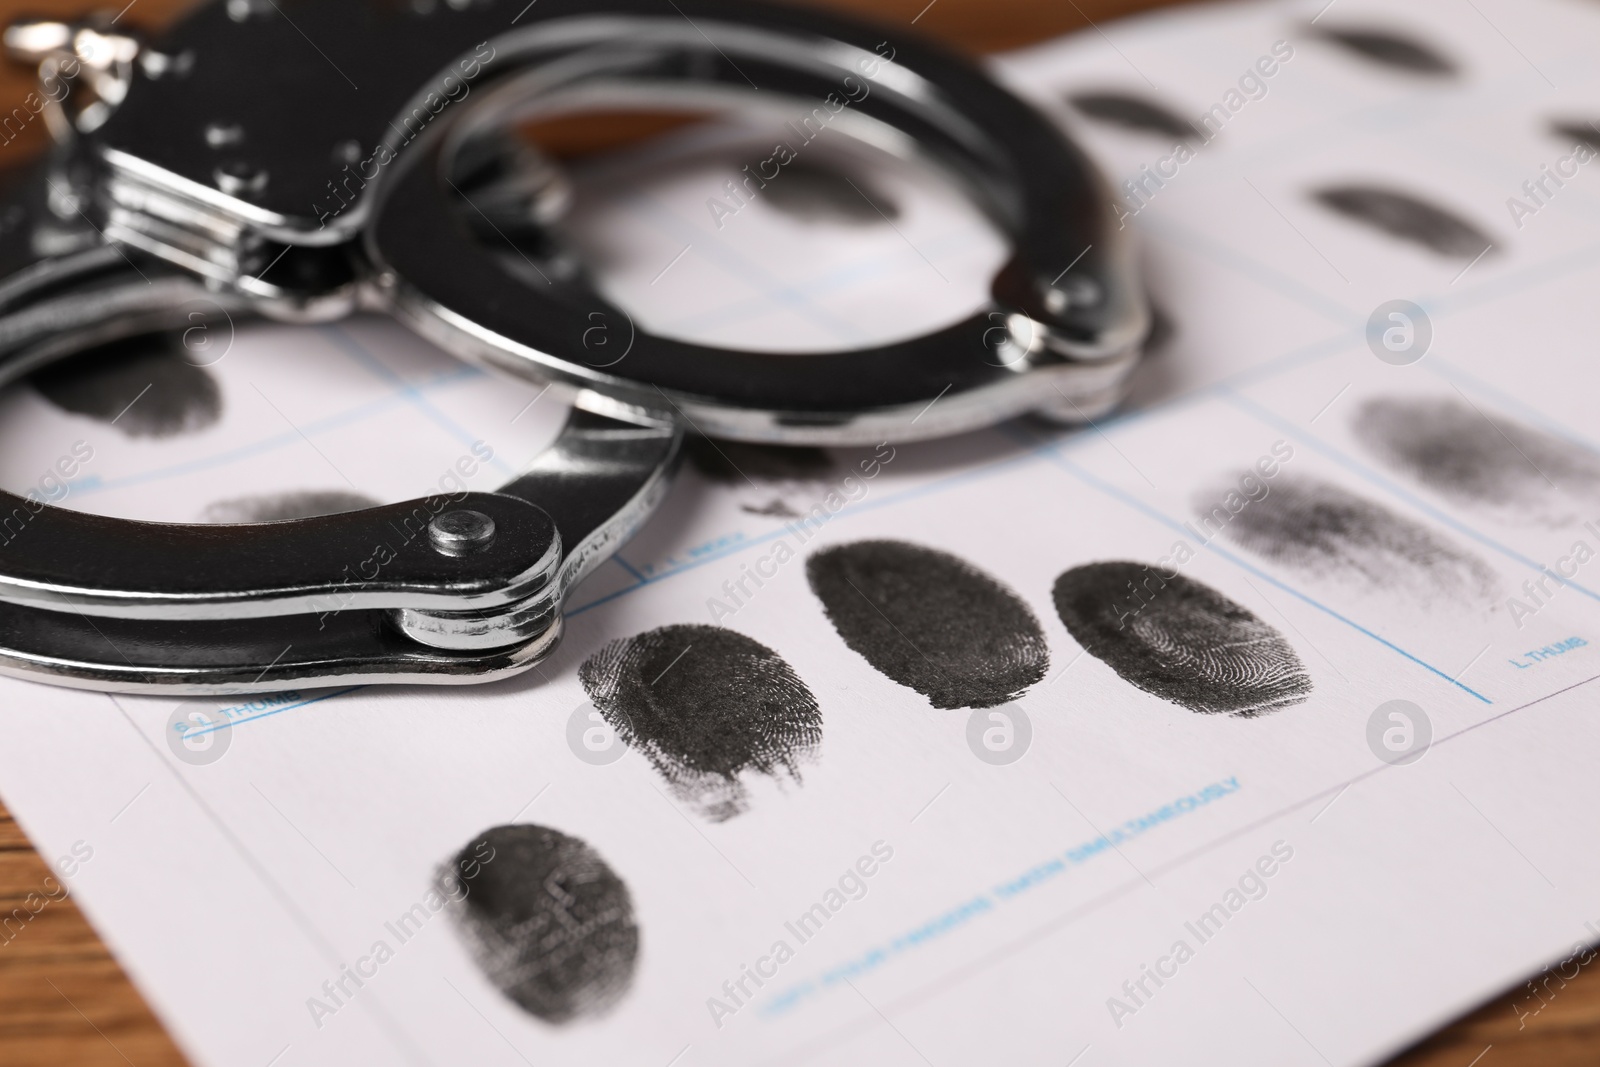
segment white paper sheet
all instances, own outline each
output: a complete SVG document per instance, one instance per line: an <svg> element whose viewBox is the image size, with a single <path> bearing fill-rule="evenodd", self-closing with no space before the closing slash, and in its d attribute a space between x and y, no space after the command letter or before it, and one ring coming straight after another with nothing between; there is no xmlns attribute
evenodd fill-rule
<svg viewBox="0 0 1600 1067"><path fill-rule="evenodd" d="M1581 844L1600 795L1592 688L1600 571L1579 570L1524 618L1509 603L1600 523L1600 499L1569 493L1567 521L1532 521L1525 509L1475 510L1378 460L1350 420L1376 397L1436 398L1539 429L1591 455L1593 288L1600 275L1600 172L1587 165L1518 226L1505 201L1572 149L1548 123L1600 116L1592 53L1600 13L1575 3L1339 3L1196 8L1104 27L1007 58L998 69L1083 139L1119 182L1173 151L1163 140L1086 120L1062 95L1115 89L1198 118L1281 40L1294 53L1134 218L1154 296L1176 331L1139 374L1136 409L1073 435L1026 423L894 451L875 477L845 487L841 477L876 450L837 451L835 474L774 484L723 484L687 469L657 518L575 594L562 649L524 678L470 689L372 688L211 703L107 696L0 681L0 793L47 859L62 858L74 896L196 1064L495 1063L1370 1064L1596 935L1600 860ZM463 369L390 324L362 319L325 328L243 328L212 374L223 418L196 432L151 439L59 410L25 387L0 397L0 482L27 490L80 440L92 448L64 503L113 515L191 521L220 501L269 492L354 492L387 502L428 490L480 441L494 450L470 486L490 489L548 442L563 413L534 389ZM923 176L886 166L870 176L899 222L796 220L758 199L718 230L706 207L729 158L700 141L589 175L577 217L613 293L650 327L725 342L841 347L951 320L977 306L1000 247L986 225ZM796 781L747 775L748 811L719 823L678 801L641 754L594 767L568 747L569 723L588 703L577 669L609 640L712 618L781 654L818 700L823 738ZM847 648L808 587L803 556L874 537L911 541L966 559L1018 593L1041 622L1051 666L1018 701L1033 734L1020 760L996 767L969 746L973 710L937 710ZM629 990L608 1013L556 1026L525 1014L484 978L445 911L427 907L438 867L492 825L535 823L587 841L628 886L641 941ZM1308 701L1255 718L1198 714L1132 686L1068 635L1050 599L1058 575L1094 560L1161 560L1185 539L1197 552L1180 570L1255 613L1294 647L1314 687ZM1202 548L1189 530L1197 499L1283 442L1282 479L1320 479L1389 509L1481 563L1479 592L1455 599L1411 575L1376 583L1272 560L1225 536ZM1339 181L1389 184L1451 209L1493 236L1495 251L1470 265L1337 216L1307 193ZM1460 76L1431 78L1370 63L1313 35L1317 26L1391 26L1452 59ZM1436 336L1420 363L1392 366L1368 348L1368 315L1394 298L1422 305ZM1418 763L1390 767L1368 745L1373 713L1395 699L1423 709L1434 740ZM878 846L872 876L803 943L789 928ZM712 613L730 583L784 542L797 552L729 616ZM854 498L805 542L770 504L803 511L836 489ZM747 1002L725 991L782 940L793 951ZM358 964L371 975L335 1003L324 987ZM402 940L393 923L422 903L425 919ZM174 727L224 721L202 744Z"/></svg>

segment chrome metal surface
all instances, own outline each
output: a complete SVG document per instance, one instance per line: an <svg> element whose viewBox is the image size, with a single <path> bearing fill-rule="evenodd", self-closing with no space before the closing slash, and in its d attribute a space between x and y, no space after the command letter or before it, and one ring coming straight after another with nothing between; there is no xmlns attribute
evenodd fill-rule
<svg viewBox="0 0 1600 1067"><path fill-rule="evenodd" d="M792 444L859 444L947 436L1034 411L1077 423L1101 416L1117 402L1150 325L1130 246L1108 213L1065 218L1060 186L1077 180L1090 204L1109 198L1093 169L1046 129L1030 129L1013 142L963 147L984 110L933 112L949 126L945 140L906 138L895 122L913 123L893 105L930 111L936 87L902 79L903 100L883 103L885 116L850 116L860 139L913 148L917 160L947 167L1013 242L1013 259L995 276L991 304L935 334L859 350L805 355L739 351L653 336L600 294L587 277L553 265L561 249L552 247L537 285L525 279L528 251L499 252L478 243L461 219L486 210L451 177L457 161L490 132L516 119L582 102L643 107L745 102L748 90L653 81L625 84L618 70L648 54L636 35L622 60L600 48L563 59L552 96L539 95L552 75L540 68L506 80L463 112L447 135L395 166L390 192L368 233L368 255L382 279L378 303L443 348L508 374L557 384L623 416L674 417L709 436ZM629 324L629 346L624 360L582 344L597 323ZM796 104L780 87L762 92L763 108ZM840 51L841 71L872 54ZM1029 173L1054 176L1051 189L1019 178ZM590 69L606 74L602 85L583 81ZM1030 124L1042 121L1013 99ZM758 60L739 54L741 68Z"/></svg>
<svg viewBox="0 0 1600 1067"><path fill-rule="evenodd" d="M833 444L940 437L1033 410L1081 422L1114 405L1150 325L1129 245L1094 167L1051 123L965 60L914 38L809 9L703 0L543 0L535 6L503 0L431 7L345 2L253 7L242 21L220 4L205 5L151 47L196 58L183 78L136 72L134 89L95 138L110 236L251 297L287 300L309 288L257 274L284 247L354 247L366 306L391 312L449 351L509 374L595 396L592 404L629 417L676 418L709 435L784 443ZM699 106L837 110L840 131L905 150L953 175L1011 242L1014 255L993 281L991 305L934 334L870 348L797 357L690 344L637 331L626 360L593 359L581 342L599 316L625 321L582 271L546 271L550 284L528 284L524 268L474 235L471 219L521 196L531 229L559 213L566 187L558 169L536 158L502 170L515 178L466 186L460 164L490 132L523 116L606 103L648 107ZM278 58L304 49L304 34L322 42L332 62L288 67ZM350 290L308 315L340 313Z"/></svg>
<svg viewBox="0 0 1600 1067"><path fill-rule="evenodd" d="M560 640L563 622L557 614L537 637L508 647L478 652L447 651L419 644L388 624L386 619L366 613L348 613L318 630L315 617L287 616L264 623L223 620L206 623L138 623L24 609L0 602L0 674L69 687L101 691L187 695L227 695L282 691L286 688L367 684L474 684L520 674L548 655Z"/></svg>
<svg viewBox="0 0 1600 1067"><path fill-rule="evenodd" d="M444 555L461 556L486 548L495 536L497 528L493 518L479 511L462 509L448 511L434 518L428 528L430 540L435 550Z"/></svg>
<svg viewBox="0 0 1600 1067"><path fill-rule="evenodd" d="M80 513L0 491L0 673L86 688L199 694L274 691L291 685L372 682L464 683L517 673L547 654L560 636L560 605L578 576L636 530L663 494L674 465L682 431L668 423L626 423L575 410L559 438L529 470L499 492L445 494L357 512L277 523L199 526L127 521ZM192 314L249 316L256 306L239 296L212 292L192 276L131 249L85 240L63 242L43 187L65 167L61 156L18 174L0 174L0 217L12 219L12 239L0 251L0 384L85 347L153 330L193 324Z"/></svg>

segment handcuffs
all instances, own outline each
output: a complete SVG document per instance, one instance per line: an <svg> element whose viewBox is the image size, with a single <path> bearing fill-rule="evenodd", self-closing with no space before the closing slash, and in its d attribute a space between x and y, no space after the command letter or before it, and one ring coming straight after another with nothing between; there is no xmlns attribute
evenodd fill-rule
<svg viewBox="0 0 1600 1067"><path fill-rule="evenodd" d="M574 404L564 431L528 471L495 492L428 498L331 516L246 525L155 524L79 513L0 492L0 519L22 530L0 550L0 672L60 685L114 691L225 695L321 684L481 682L527 670L557 644L565 595L639 528L668 490L684 432L776 444L845 445L956 434L1033 410L1066 421L1090 420L1116 404L1150 320L1128 247L1094 167L1049 121L969 63L931 45L809 8L699 0L220 0L202 6L157 39L142 43L104 23L17 22L4 32L9 53L41 69L37 102L58 143L48 158L0 175L0 385L93 344L192 324L197 313L320 322L360 310L386 312L456 356L517 378L557 386ZM583 344L598 315L623 315L563 253L547 222L561 207L561 170L506 132L516 121L597 106L834 109L833 126L899 156L939 166L970 194L1013 246L986 308L933 334L865 349L800 355L722 349L636 331L624 359ZM350 561L370 558L374 543L390 546L374 576L350 579Z"/></svg>

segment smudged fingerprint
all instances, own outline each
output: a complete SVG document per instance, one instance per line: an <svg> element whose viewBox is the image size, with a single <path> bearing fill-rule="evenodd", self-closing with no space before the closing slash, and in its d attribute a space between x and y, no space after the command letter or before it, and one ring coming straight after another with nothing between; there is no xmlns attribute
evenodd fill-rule
<svg viewBox="0 0 1600 1067"><path fill-rule="evenodd" d="M1107 664L1124 680L1146 692L1198 713L1256 717L1304 702L1312 695L1313 682L1295 651L1275 628L1212 588L1179 574L1166 579L1144 564L1119 561L1081 565L1060 575L1052 589L1056 611L1072 637L1091 655Z"/></svg>
<svg viewBox="0 0 1600 1067"><path fill-rule="evenodd" d="M1025 602L1007 586L958 557L918 545L889 539L846 543L817 552L807 560L807 580L843 641L881 674L926 696L933 707L943 709L993 707L1015 699L1045 676L1049 661L1048 647L1038 621Z"/></svg>
<svg viewBox="0 0 1600 1067"><path fill-rule="evenodd" d="M463 848L439 874L440 889L451 899L451 911L464 943L487 978L511 1001L539 1019L556 1025L605 1011L627 992L633 977L639 946L639 935L627 886L590 845L579 839L542 826L523 824L493 827Z"/></svg>
<svg viewBox="0 0 1600 1067"><path fill-rule="evenodd" d="M283 493L233 498L209 504L201 514L201 522L224 524L276 522L356 511L379 506L379 501L361 494L347 491L294 491Z"/></svg>
<svg viewBox="0 0 1600 1067"><path fill-rule="evenodd" d="M1318 36L1366 60L1388 67L1416 74L1447 77L1457 74L1456 64L1437 51L1417 40L1390 30L1371 28L1321 26L1314 29Z"/></svg>
<svg viewBox="0 0 1600 1067"><path fill-rule="evenodd" d="M860 177L853 178L834 168L804 160L795 160L781 168L776 177L767 180L758 195L774 208L803 222L834 222L857 226L879 225L900 218L899 206L890 196Z"/></svg>
<svg viewBox="0 0 1600 1067"><path fill-rule="evenodd" d="M1498 415L1494 417L1454 397L1390 398L1367 399L1352 416L1352 427L1363 446L1380 461L1457 504L1496 514L1503 521L1564 526L1595 517L1600 507L1600 457L1577 444Z"/></svg>
<svg viewBox="0 0 1600 1067"><path fill-rule="evenodd" d="M186 361L181 344L168 335L152 335L124 340L90 349L36 371L27 380L47 400L61 410L110 423L129 437L163 438L203 430L216 423L222 412L222 392L210 371Z"/></svg>
<svg viewBox="0 0 1600 1067"><path fill-rule="evenodd" d="M1197 131L1191 123L1163 105L1139 96L1117 92L1105 91L1076 93L1068 96L1068 102L1085 117L1133 131L1154 134L1183 141L1191 141L1197 138Z"/></svg>
<svg viewBox="0 0 1600 1067"><path fill-rule="evenodd" d="M751 773L800 781L799 765L813 758L823 735L817 700L787 662L766 646L735 631L708 625L672 625L610 643L582 664L578 675L593 704L627 745L646 756L678 798L709 819L722 822L748 809L747 789L740 776Z"/></svg>
<svg viewBox="0 0 1600 1067"><path fill-rule="evenodd" d="M1551 122L1550 127L1552 133L1570 143L1581 144L1600 152L1600 122L1590 120L1576 121L1558 121Z"/></svg>
<svg viewBox="0 0 1600 1067"><path fill-rule="evenodd" d="M1313 579L1355 586L1367 593L1396 596L1428 606L1442 601L1475 608L1489 608L1495 600L1495 574L1484 562L1418 522L1331 483L1307 475L1281 475L1271 483L1267 496L1249 502L1235 515L1216 503L1240 482L1241 475L1194 500L1202 532L1212 535L1218 529L1249 552Z"/></svg>
<svg viewBox="0 0 1600 1067"><path fill-rule="evenodd" d="M1329 186L1313 192L1313 199L1341 216L1397 238L1419 245L1442 256L1470 260L1486 253L1495 242L1478 227L1446 209L1394 189L1367 185Z"/></svg>
<svg viewBox="0 0 1600 1067"><path fill-rule="evenodd" d="M827 493L827 480L836 468L829 454L820 448L779 446L712 440L696 436L687 441L685 448L690 463L707 478L738 489L741 510L753 514L785 519L800 517L805 508Z"/></svg>

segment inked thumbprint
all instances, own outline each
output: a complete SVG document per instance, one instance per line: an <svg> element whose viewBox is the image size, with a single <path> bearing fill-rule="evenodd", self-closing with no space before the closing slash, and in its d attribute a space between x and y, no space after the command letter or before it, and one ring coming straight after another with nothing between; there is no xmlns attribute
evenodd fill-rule
<svg viewBox="0 0 1600 1067"><path fill-rule="evenodd" d="M1083 115L1094 120L1135 132L1151 134L1184 142L1202 139L1193 124L1165 105L1141 96L1115 91L1086 91L1072 94L1067 97L1068 102Z"/></svg>
<svg viewBox="0 0 1600 1067"><path fill-rule="evenodd" d="M1252 718L1305 702L1313 691L1312 681L1297 653L1276 629L1211 587L1181 575L1165 578L1144 564L1119 561L1087 564L1063 573L1054 584L1053 597L1058 615L1073 638L1089 653L1137 688L1195 712Z"/></svg>
<svg viewBox="0 0 1600 1067"><path fill-rule="evenodd" d="M743 778L747 773L800 782L800 765L813 759L822 737L821 715L815 697L791 667L777 653L743 634L715 626L687 624L664 627L610 643L585 661L578 674L590 700L625 744L644 755L664 778L673 794L709 820L724 821L748 809L748 791Z"/></svg>
<svg viewBox="0 0 1600 1067"><path fill-rule="evenodd" d="M1331 483L1306 475L1284 475L1275 480L1265 498L1247 503L1235 514L1207 502L1222 498L1214 493L1195 497L1201 532L1209 537L1220 532L1250 552L1314 579L1426 606L1442 603L1487 610L1495 603L1496 575L1486 563L1425 525Z"/></svg>
<svg viewBox="0 0 1600 1067"><path fill-rule="evenodd" d="M544 1022L559 1024L606 1011L626 993L633 978L640 940L628 889L597 852L584 841L538 825L522 824L493 827L462 849L440 876L441 888L452 901L452 914L464 943L487 978L512 1002Z"/></svg>
<svg viewBox="0 0 1600 1067"><path fill-rule="evenodd" d="M1482 229L1448 209L1406 192L1386 187L1354 184L1326 187L1312 192L1316 201L1337 214L1397 239L1413 243L1442 256L1473 261L1489 252L1495 242Z"/></svg>
<svg viewBox="0 0 1600 1067"><path fill-rule="evenodd" d="M1593 120L1553 120L1548 127L1552 134L1570 143L1580 144L1596 150L1600 150L1600 126Z"/></svg>
<svg viewBox="0 0 1600 1067"><path fill-rule="evenodd" d="M1313 29L1316 35L1358 57L1371 63L1412 74L1447 77L1457 74L1456 64L1424 42L1390 29L1371 27L1336 27L1324 25Z"/></svg>
<svg viewBox="0 0 1600 1067"><path fill-rule="evenodd" d="M875 540L843 544L817 552L807 560L807 580L841 639L882 675L927 697L933 707L942 709L994 707L1017 698L1045 676L1049 662L1048 647L1038 620L1024 601L1010 588L966 561L948 553L901 541Z"/></svg>
<svg viewBox="0 0 1600 1067"><path fill-rule="evenodd" d="M186 360L181 344L166 334L130 338L90 349L36 371L27 381L56 408L111 424L129 437L163 438L204 430L217 422L222 412L222 392L211 372Z"/></svg>
<svg viewBox="0 0 1600 1067"><path fill-rule="evenodd" d="M1379 397L1364 402L1353 417L1351 426L1362 445L1387 466L1424 485L1455 504L1494 514L1502 521L1558 526L1582 522L1600 509L1600 456L1580 445L1497 414L1493 416L1455 397Z"/></svg>

